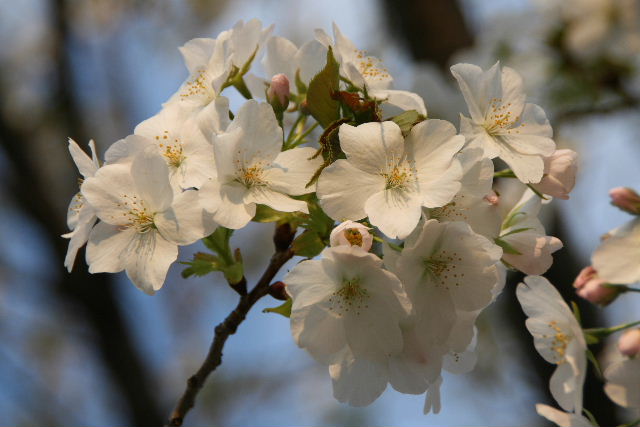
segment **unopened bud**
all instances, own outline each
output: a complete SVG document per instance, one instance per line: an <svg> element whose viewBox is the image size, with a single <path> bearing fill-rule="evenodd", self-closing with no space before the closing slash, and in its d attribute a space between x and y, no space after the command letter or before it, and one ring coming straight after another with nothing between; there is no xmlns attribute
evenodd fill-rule
<svg viewBox="0 0 640 427"><path fill-rule="evenodd" d="M611 198L611 203L615 206L629 213L636 215L640 215L640 196L633 190L629 188L625 187L618 187L610 190L609 194Z"/></svg>
<svg viewBox="0 0 640 427"><path fill-rule="evenodd" d="M499 196L493 191L492 191L484 197L484 200L491 205L496 206L499 202Z"/></svg>
<svg viewBox="0 0 640 427"><path fill-rule="evenodd" d="M577 169L577 153L572 150L566 149L557 150L550 156L544 158L544 175L539 184L532 185L535 189L544 194L563 199L569 199L569 194L574 188Z"/></svg>
<svg viewBox="0 0 640 427"><path fill-rule="evenodd" d="M291 244L295 236L296 231L289 223L285 223L276 226L276 228L273 239L275 247L278 252L283 252L287 250Z"/></svg>
<svg viewBox="0 0 640 427"><path fill-rule="evenodd" d="M331 246L349 245L350 246L358 246L367 251L369 251L373 242L373 237L369 231L369 228L359 223L350 220L344 222L339 225L331 232L330 241Z"/></svg>
<svg viewBox="0 0 640 427"><path fill-rule="evenodd" d="M289 103L290 89L290 84L289 80L285 74L277 74L272 77L271 83L267 91L267 100L274 108L283 111L286 109Z"/></svg>
<svg viewBox="0 0 640 427"><path fill-rule="evenodd" d="M621 290L606 286L607 282L599 277L596 270L591 266L583 268L575 280L573 285L576 290L577 295L587 300L592 303L604 306L612 302L619 294Z"/></svg>
<svg viewBox="0 0 640 427"><path fill-rule="evenodd" d="M640 329L636 328L624 332L620 338L618 342L618 348L621 353L626 356L631 357L637 356L640 352Z"/></svg>
<svg viewBox="0 0 640 427"><path fill-rule="evenodd" d="M268 291L269 295L276 299L281 300L288 300L288 295L286 291L286 284L281 281L277 281L269 286Z"/></svg>

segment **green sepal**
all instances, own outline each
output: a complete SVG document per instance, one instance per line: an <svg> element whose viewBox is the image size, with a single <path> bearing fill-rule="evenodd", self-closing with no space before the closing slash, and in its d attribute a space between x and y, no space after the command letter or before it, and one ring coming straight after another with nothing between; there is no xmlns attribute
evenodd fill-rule
<svg viewBox="0 0 640 427"><path fill-rule="evenodd" d="M339 90L339 65L336 61L333 55L332 49L330 46L327 52L327 61L325 67L310 81L307 92L307 108L310 113L320 124L323 128L340 119L340 105L338 101L334 99L332 95Z"/></svg>
<svg viewBox="0 0 640 427"><path fill-rule="evenodd" d="M300 74L300 70L299 67L296 71L295 76L295 83L298 95L302 95L307 93L307 87L301 79Z"/></svg>
<svg viewBox="0 0 640 427"><path fill-rule="evenodd" d="M391 121L395 122L400 128L404 137L408 134L414 125L425 119L425 117L421 115L415 110L408 110L396 116L391 118Z"/></svg>
<svg viewBox="0 0 640 427"><path fill-rule="evenodd" d="M292 248L295 254L299 256L303 256L308 258L312 258L320 254L325 247L325 243L318 233L317 231L307 230L295 238L292 244Z"/></svg>
<svg viewBox="0 0 640 427"><path fill-rule="evenodd" d="M586 352L587 359L591 362L598 378L601 380L603 379L603 376L601 368L599 363L597 359L593 353L590 349L587 349Z"/></svg>
<svg viewBox="0 0 640 427"><path fill-rule="evenodd" d="M276 313L281 315L287 318L290 318L292 306L292 299L288 298L284 303L279 306L270 308L265 308L262 313Z"/></svg>
<svg viewBox="0 0 640 427"><path fill-rule="evenodd" d="M507 242L499 238L495 238L494 241L496 244L502 248L504 253L508 254L517 255L521 255L521 253L510 244Z"/></svg>

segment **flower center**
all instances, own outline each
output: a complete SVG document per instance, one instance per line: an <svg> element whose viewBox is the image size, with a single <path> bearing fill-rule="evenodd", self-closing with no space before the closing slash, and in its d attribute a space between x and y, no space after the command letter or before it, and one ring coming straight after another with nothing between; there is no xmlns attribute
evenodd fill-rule
<svg viewBox="0 0 640 427"><path fill-rule="evenodd" d="M200 69L195 72L192 78L186 82L182 92L180 94L181 101L196 97L204 97L208 100L211 100L215 98L215 92L208 78L208 74L205 69Z"/></svg>
<svg viewBox="0 0 640 427"><path fill-rule="evenodd" d="M382 67L382 62L377 58L368 56L366 51L360 50L356 50L356 58L355 63L359 71L364 78L371 80L375 79L381 81L390 79L390 75L386 68Z"/></svg>
<svg viewBox="0 0 640 427"><path fill-rule="evenodd" d="M349 228L344 230L344 235L347 241L353 246L362 246L363 240L362 235L358 229L356 228Z"/></svg>
<svg viewBox="0 0 640 427"><path fill-rule="evenodd" d="M132 227L137 232L143 234L155 229L154 219L154 215L144 204L144 203L135 196L129 196L125 194L123 196L124 202L116 204L118 207L129 208L121 214L126 222L119 227L123 231Z"/></svg>
<svg viewBox="0 0 640 427"><path fill-rule="evenodd" d="M513 130L516 134L521 132L517 129L525 125L523 124L512 129L513 124L520 120L520 116L513 116L511 111L509 110L512 104L510 103L503 103L502 98L492 98L489 108L490 110L487 118L485 121L485 129L491 136L505 130L509 133Z"/></svg>
<svg viewBox="0 0 640 427"><path fill-rule="evenodd" d="M165 130L161 135L156 135L155 138L161 151L161 153L165 158L169 166L176 168L180 167L182 163L186 158L183 153L183 150L181 142L179 138L171 138L169 131Z"/></svg>
<svg viewBox="0 0 640 427"><path fill-rule="evenodd" d="M443 287L447 289L460 286L462 280L464 280L465 274L458 271L458 263L462 262L462 259L457 252L451 252L443 249L438 253L433 255L423 261L425 274L430 277L435 284L436 287Z"/></svg>
<svg viewBox="0 0 640 427"><path fill-rule="evenodd" d="M239 170L238 176L237 180L248 188L259 186L263 186L267 185L266 181L263 178L264 169L262 165L254 165L248 168L243 168Z"/></svg>
<svg viewBox="0 0 640 427"><path fill-rule="evenodd" d="M355 277L350 279L344 278L342 282L342 287L333 293L329 299L330 306L330 310L336 312L339 316L351 310L357 315L359 315L361 310L369 307L365 303L369 296L369 292L360 285L360 278Z"/></svg>
<svg viewBox="0 0 640 427"><path fill-rule="evenodd" d="M413 173L410 168L406 165L396 165L388 172L382 174L386 181L385 185L385 189L404 189L409 182L413 180Z"/></svg>
<svg viewBox="0 0 640 427"><path fill-rule="evenodd" d="M552 320L548 325L555 333L552 339L550 347L551 349L556 355L558 359L557 364L565 363L565 357L566 349L568 345L571 340L570 336L564 333L555 320Z"/></svg>

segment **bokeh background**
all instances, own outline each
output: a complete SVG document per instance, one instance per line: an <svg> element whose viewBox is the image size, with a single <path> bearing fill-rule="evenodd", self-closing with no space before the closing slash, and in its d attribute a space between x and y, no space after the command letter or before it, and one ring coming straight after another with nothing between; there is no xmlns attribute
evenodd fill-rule
<svg viewBox="0 0 640 427"><path fill-rule="evenodd" d="M630 219L608 204L607 190L620 184L640 189L640 70L640 3L636 0L322 0L0 0L0 409L2 425L160 425L166 419L188 379L204 358L215 326L234 307L237 297L220 275L182 280L180 264L173 265L163 289L152 298L135 289L123 275L88 275L81 251L73 273L68 275L62 265L67 242L59 236L67 232L65 218L68 201L77 190L77 172L67 152L68 136L82 143L95 138L101 154L113 142L131 133L137 123L155 114L188 74L176 47L195 37L213 37L240 19L258 18L298 45L312 38L314 27L330 31L332 21L361 48L384 59L399 89L414 90L424 96L430 116L458 122L458 111L467 112L447 67L462 60L487 67L499 59L523 74L530 100L544 107L554 127L559 148L572 148L580 153L580 177L569 201L556 201L543 213L549 233L560 237L565 244L548 276L569 299L575 299L570 286L579 269L587 264L600 235ZM535 353L513 290L520 277L513 276L500 298L479 320L480 360L475 372L462 376L445 375L442 413L422 415L423 396L402 395L390 389L369 408L351 408L333 400L328 372L292 343L287 319L260 311L279 302L263 298L227 344L222 365L209 380L185 425L545 425L533 409L536 402L553 404L546 385L553 368ZM233 244L242 248L250 284L258 277L272 251L272 224L253 224L234 235ZM631 294L602 309L580 302L586 327L638 320L640 297ZM585 405L603 425L614 425L631 416L617 409L602 392L602 383L592 375L586 386ZM186 261L199 246L182 248L180 259ZM602 357L608 348L595 349Z"/></svg>

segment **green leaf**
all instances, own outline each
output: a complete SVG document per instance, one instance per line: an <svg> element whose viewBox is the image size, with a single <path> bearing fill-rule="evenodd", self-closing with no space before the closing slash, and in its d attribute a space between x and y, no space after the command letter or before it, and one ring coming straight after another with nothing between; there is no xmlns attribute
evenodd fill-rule
<svg viewBox="0 0 640 427"><path fill-rule="evenodd" d="M522 254L511 245L507 242L499 238L495 238L494 241L497 245L501 247L506 254L520 255Z"/></svg>
<svg viewBox="0 0 640 427"><path fill-rule="evenodd" d="M321 236L327 239L332 231L335 221L326 214L318 204L317 200L312 200L308 202L309 210L309 217L307 223L305 224L307 229L317 232Z"/></svg>
<svg viewBox="0 0 640 427"><path fill-rule="evenodd" d="M182 277L187 278L195 275L196 276L200 277L220 269L220 260L215 256L207 253L199 252L194 255L193 261L189 262L182 262L182 264L190 266L181 271Z"/></svg>
<svg viewBox="0 0 640 427"><path fill-rule="evenodd" d="M292 303L292 299L288 298L282 305L275 307L269 308L265 308L262 313L276 313L281 315L287 318L289 318L291 314Z"/></svg>
<svg viewBox="0 0 640 427"><path fill-rule="evenodd" d="M330 47L327 53L327 61L325 67L310 81L307 93L307 108L311 114L320 124L324 128L340 118L340 105L338 101L333 98L333 94L339 90L339 66L334 57Z"/></svg>
<svg viewBox="0 0 640 427"><path fill-rule="evenodd" d="M416 110L410 110L402 113L390 119L394 122L399 126L404 136L408 134L413 126L424 119Z"/></svg>
<svg viewBox="0 0 640 427"><path fill-rule="evenodd" d="M296 255L312 258L318 255L325 248L325 244L323 240L317 232L309 230L307 230L295 238L292 244L292 249Z"/></svg>

